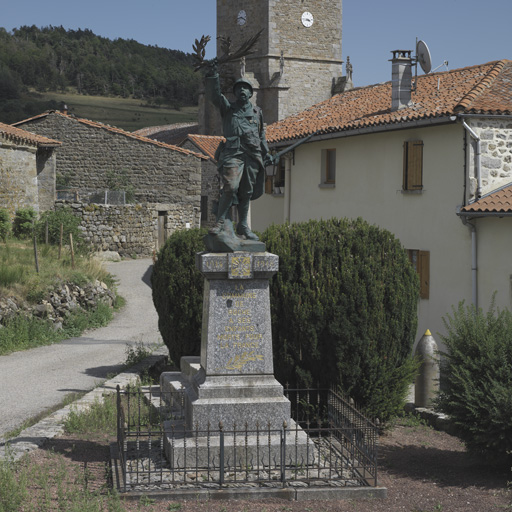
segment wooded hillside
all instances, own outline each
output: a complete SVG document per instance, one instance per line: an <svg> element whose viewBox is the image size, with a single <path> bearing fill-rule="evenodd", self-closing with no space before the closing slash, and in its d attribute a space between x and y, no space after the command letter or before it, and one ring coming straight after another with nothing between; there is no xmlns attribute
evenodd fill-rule
<svg viewBox="0 0 512 512"><path fill-rule="evenodd" d="M0 27L0 121L13 123L16 119L8 118L22 115L20 109L30 115L30 110L44 110L37 102L37 98L32 100L33 105L21 105L24 93L31 89L41 92L75 90L80 94L127 97L134 97L156 105L163 103L176 107L196 104L199 81L199 76L193 72L190 55L179 51L144 45L132 40L117 39L113 41L96 35L90 30L67 30L62 27L48 27L24 26L10 31Z"/></svg>

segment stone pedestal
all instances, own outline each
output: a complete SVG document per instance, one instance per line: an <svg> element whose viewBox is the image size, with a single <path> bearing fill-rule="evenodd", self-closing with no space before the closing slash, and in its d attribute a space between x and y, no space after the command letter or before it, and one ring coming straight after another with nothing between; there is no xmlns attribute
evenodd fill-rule
<svg viewBox="0 0 512 512"><path fill-rule="evenodd" d="M272 453L279 453L279 433L285 424L292 429L296 425L290 418L290 401L284 397L282 385L274 378L270 309L269 280L278 270L278 256L268 253L235 252L231 253L204 253L196 254L196 266L205 278L201 348L201 357L184 357L181 361L181 372L168 372L161 375L161 388L164 397L182 389L185 413L185 424L183 430L198 432L202 439L195 438L197 443L214 447L216 441L206 435L207 429L218 430L220 422L225 430L249 431L248 444L257 450L259 441L250 433L271 428L274 433L270 443ZM286 440L286 446L290 442L301 463L309 461L312 455L311 442L301 429L295 431L293 439ZM174 437L167 440L166 451L168 457L184 457L186 442ZM200 458L208 457L205 453L195 455Z"/></svg>
<svg viewBox="0 0 512 512"><path fill-rule="evenodd" d="M200 366L183 360L181 375L175 373L162 376L163 392L170 391L179 384L185 390L185 411L187 427L206 431L209 425L217 429L220 421L229 429L235 424L240 428L255 429L257 424L267 427L270 420L271 429L279 429L290 420L290 403L283 395L283 388L273 376L273 366L269 287L269 280L278 269L278 256L268 253L200 253L196 255L196 265L205 278ZM193 371L187 371L191 363L196 365Z"/></svg>

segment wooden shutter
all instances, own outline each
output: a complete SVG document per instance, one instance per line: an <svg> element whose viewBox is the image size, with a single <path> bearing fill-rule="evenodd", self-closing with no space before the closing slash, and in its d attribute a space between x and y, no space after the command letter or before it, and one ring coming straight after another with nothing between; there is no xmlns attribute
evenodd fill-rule
<svg viewBox="0 0 512 512"><path fill-rule="evenodd" d="M418 251L417 271L419 275L420 281L420 298L425 299L429 299L429 291L430 269L430 255L429 251Z"/></svg>
<svg viewBox="0 0 512 512"><path fill-rule="evenodd" d="M272 194L273 192L273 176L268 176L267 174L265 181L265 193L268 194Z"/></svg>
<svg viewBox="0 0 512 512"><path fill-rule="evenodd" d="M403 185L403 190L422 190L422 173L423 151L423 141L408 141L404 143L404 162Z"/></svg>

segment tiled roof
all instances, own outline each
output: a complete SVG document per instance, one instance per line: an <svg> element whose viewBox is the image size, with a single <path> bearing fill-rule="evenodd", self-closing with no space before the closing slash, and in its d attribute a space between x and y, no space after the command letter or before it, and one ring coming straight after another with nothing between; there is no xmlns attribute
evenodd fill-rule
<svg viewBox="0 0 512 512"><path fill-rule="evenodd" d="M58 115L71 120L93 127L102 129L144 142L152 144L197 157L205 160L205 156L182 148L145 137L108 125L102 123L65 114L59 111L53 111L53 110L13 124L13 126L17 126L38 119L52 115Z"/></svg>
<svg viewBox="0 0 512 512"><path fill-rule="evenodd" d="M461 209L461 215L474 214L512 214L512 183L506 186L485 196Z"/></svg>
<svg viewBox="0 0 512 512"><path fill-rule="evenodd" d="M392 127L399 123L445 117L461 113L496 114L512 114L512 60L503 60L450 71L418 76L416 89L412 94L412 103L410 107L391 111L391 82L353 89L335 96L304 111L268 126L267 139L270 143L301 138L316 132L324 134L382 126Z"/></svg>
<svg viewBox="0 0 512 512"><path fill-rule="evenodd" d="M215 160L215 154L218 147L220 143L225 141L225 138L220 136L213 136L193 134L189 134L188 139L201 151L206 155L213 160Z"/></svg>
<svg viewBox="0 0 512 512"><path fill-rule="evenodd" d="M33 145L40 147L56 147L61 145L61 142L42 136L2 123L0 123L0 136L12 142Z"/></svg>

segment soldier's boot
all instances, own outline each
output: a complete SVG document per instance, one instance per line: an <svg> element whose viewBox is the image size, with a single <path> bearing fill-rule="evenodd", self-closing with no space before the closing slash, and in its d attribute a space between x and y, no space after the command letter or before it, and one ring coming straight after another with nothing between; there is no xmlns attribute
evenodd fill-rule
<svg viewBox="0 0 512 512"><path fill-rule="evenodd" d="M247 220L250 202L249 200L240 202L238 206L239 220L236 230L237 234L245 237L246 239L251 240L258 241L259 237L254 233L249 228Z"/></svg>
<svg viewBox="0 0 512 512"><path fill-rule="evenodd" d="M224 229L224 223L227 215L231 206L232 201L232 197L229 196L223 193L219 200L217 214L217 220L215 225L211 229L210 227L209 233L213 235L217 235L221 233Z"/></svg>

